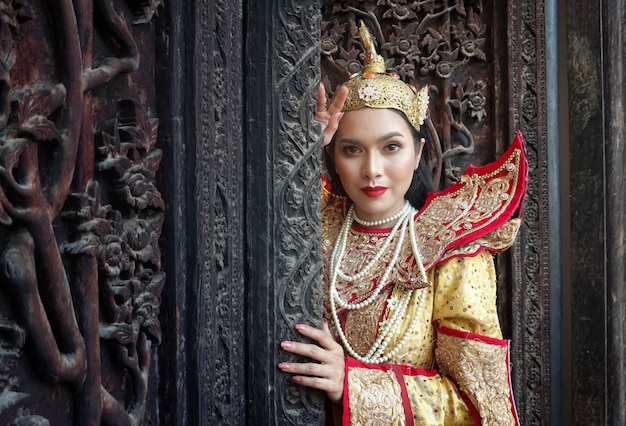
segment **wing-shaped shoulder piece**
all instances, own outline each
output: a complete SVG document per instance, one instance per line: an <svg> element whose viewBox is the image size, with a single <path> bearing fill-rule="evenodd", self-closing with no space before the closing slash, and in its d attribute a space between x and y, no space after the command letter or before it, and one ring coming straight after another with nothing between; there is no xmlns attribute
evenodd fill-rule
<svg viewBox="0 0 626 426"><path fill-rule="evenodd" d="M415 216L415 227L418 246L421 252L425 267L428 269L452 257L475 254L484 249L495 251L502 250L511 245L520 223L519 216L521 212L526 191L528 176L528 166L526 160L522 136L519 131L507 151L495 161L485 166L479 167L469 166L459 181L445 190L431 194L423 207Z"/></svg>

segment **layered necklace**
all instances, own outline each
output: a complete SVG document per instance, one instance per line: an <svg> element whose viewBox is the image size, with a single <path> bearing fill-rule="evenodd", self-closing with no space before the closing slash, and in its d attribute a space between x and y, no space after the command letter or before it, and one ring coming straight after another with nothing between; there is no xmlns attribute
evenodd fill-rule
<svg viewBox="0 0 626 426"><path fill-rule="evenodd" d="M330 260L330 308L335 327L346 350L352 357L362 362L373 364L384 363L396 355L416 327L426 292L422 291L416 302L413 316L410 324L400 341L392 348L388 348L394 336L399 332L404 318L409 308L412 297L415 290L410 289L405 291L389 320L389 327L383 327L374 343L365 355L358 354L352 347L340 325L337 309L337 305L346 310L355 310L365 308L373 303L387 283L400 254L408 227L412 250L419 269L421 281L428 284L426 273L415 237L414 216L417 211L406 201L404 207L397 213L387 218L371 222L360 219L355 215L354 204L350 207L336 241ZM346 251L347 243L352 225L355 221L363 226L372 227L395 221L394 226L382 246L370 261L358 272L350 275L341 270L341 264ZM341 298L336 288L338 279L348 282L354 282L363 279L374 266L378 264L380 260L390 247L398 230L400 233L396 242L392 257L380 278L369 296L362 301L351 303L346 301Z"/></svg>

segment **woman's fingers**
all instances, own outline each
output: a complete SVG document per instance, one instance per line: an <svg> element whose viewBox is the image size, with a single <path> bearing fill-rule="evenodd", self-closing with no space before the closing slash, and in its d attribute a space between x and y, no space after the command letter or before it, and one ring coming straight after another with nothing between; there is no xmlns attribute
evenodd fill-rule
<svg viewBox="0 0 626 426"><path fill-rule="evenodd" d="M343 392L343 387L345 360L343 349L333 338L325 321L323 328L319 329L301 324L295 327L301 334L318 343L307 343L287 341L281 342L281 347L288 352L306 357L317 362L287 363L279 363L278 368L293 375L293 380L302 385L326 391L330 399L335 402L340 402Z"/></svg>
<svg viewBox="0 0 626 426"><path fill-rule="evenodd" d="M348 86L341 86L334 98L332 103L328 109L328 112L331 116L340 112L343 108L347 97L349 92Z"/></svg>
<svg viewBox="0 0 626 426"><path fill-rule="evenodd" d="M334 339L330 333L326 324L323 329L319 329L305 325L297 325L296 328L302 335L315 341L319 344L286 341L281 343L281 347L288 352L307 357L319 362L332 362L333 358L340 357L343 359L343 348Z"/></svg>
<svg viewBox="0 0 626 426"><path fill-rule="evenodd" d="M324 127L323 131L324 135L323 147L327 146L331 142L334 135L338 129L339 123L344 114L345 113L341 112L330 117L328 124Z"/></svg>
<svg viewBox="0 0 626 426"><path fill-rule="evenodd" d="M279 366L283 371L287 371L290 373L300 375L313 376L323 378L332 376L336 370L328 365L317 363L280 363Z"/></svg>
<svg viewBox="0 0 626 426"><path fill-rule="evenodd" d="M316 120L321 124L323 129L325 129L329 122L330 118L330 114L327 110L327 100L325 88L324 83L323 85L322 81L318 87L318 94L316 110Z"/></svg>
<svg viewBox="0 0 626 426"><path fill-rule="evenodd" d="M297 364L280 364L279 366L283 371L294 374L291 378L298 384L326 392L330 400L336 403L340 403L343 395L343 371L338 374L334 374L330 376L318 375L320 374L309 375L305 373L298 373L292 368L299 365Z"/></svg>
<svg viewBox="0 0 626 426"><path fill-rule="evenodd" d="M323 348L327 349L331 349L342 348L335 340L329 330L326 322L324 321L323 327L324 328L320 329L303 324L296 325L296 329L302 335L318 342Z"/></svg>
<svg viewBox="0 0 626 426"><path fill-rule="evenodd" d="M317 107L316 112L318 113L327 111L326 110L327 99L326 94L325 87L323 82L320 82L318 89Z"/></svg>
<svg viewBox="0 0 626 426"><path fill-rule="evenodd" d="M337 130L340 121L343 116L342 110L349 91L349 89L345 86L340 87L328 109L326 109L326 105L327 101L325 88L322 82L318 88L318 93L316 119L321 125L324 133L323 147L327 145L331 142L332 138Z"/></svg>

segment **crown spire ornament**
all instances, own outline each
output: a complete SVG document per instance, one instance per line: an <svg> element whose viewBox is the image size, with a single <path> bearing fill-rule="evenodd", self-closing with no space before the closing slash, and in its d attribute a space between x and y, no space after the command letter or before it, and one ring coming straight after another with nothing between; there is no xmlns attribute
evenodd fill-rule
<svg viewBox="0 0 626 426"><path fill-rule="evenodd" d="M365 107L384 109L389 108L403 112L414 127L419 130L428 112L428 87L426 86L418 92L414 87L401 81L398 74L394 72L387 73L383 57L376 52L372 35L364 23L360 21L359 32L365 51L365 60L361 73L352 76L341 86L348 86L349 92L342 111L346 112L361 109Z"/></svg>

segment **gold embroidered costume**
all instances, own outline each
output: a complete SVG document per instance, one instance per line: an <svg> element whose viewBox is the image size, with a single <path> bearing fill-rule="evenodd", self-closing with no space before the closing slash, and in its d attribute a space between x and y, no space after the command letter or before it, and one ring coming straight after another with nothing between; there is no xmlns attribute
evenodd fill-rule
<svg viewBox="0 0 626 426"><path fill-rule="evenodd" d="M507 248L513 243L520 221L515 217L521 207L526 187L527 169L520 134L501 158L487 166L479 168L470 167L459 182L446 190L430 196L421 210L412 216L409 226L396 230L366 228L355 223L342 234L346 217L349 213L350 201L323 190L322 203L325 313L334 335L342 342L346 351L346 372L344 385L343 424L362 425L374 424L405 425L517 425L518 421L510 386L509 342L502 338L496 307L496 276L492 254ZM382 250L383 246L393 247L402 236L397 257L390 271L385 271L393 260L393 250ZM339 237L345 238L345 247L338 261L335 247ZM346 306L336 306L332 301L334 291L337 299L346 301ZM420 264L424 265L427 281L420 279ZM382 253L377 263L371 262L376 253ZM344 275L337 275L339 261ZM377 284L386 275L385 283Z"/></svg>

